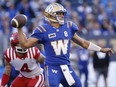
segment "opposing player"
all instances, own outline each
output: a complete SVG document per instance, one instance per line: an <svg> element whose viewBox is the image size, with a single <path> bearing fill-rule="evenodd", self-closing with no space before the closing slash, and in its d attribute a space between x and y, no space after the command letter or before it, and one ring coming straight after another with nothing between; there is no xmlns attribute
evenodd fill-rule
<svg viewBox="0 0 116 87"><path fill-rule="evenodd" d="M25 38L22 31L22 28L18 28L19 40L22 48L26 49L33 46L39 42L43 43L45 51L46 57L45 61L46 71L46 79L47 87L58 87L60 82L64 87L82 87L80 80L70 65L69 55L70 51L70 46L71 40L78 44L84 48L89 50L105 52L105 53L107 52L110 54L112 54L112 52L111 48L102 48L96 45L95 44L84 39L83 39L76 34L76 31L78 31L78 27L73 23L69 21L65 22L66 9L60 4L56 3L51 3L53 4L48 5L46 9L45 10L45 17L46 23L42 25L37 26L35 30L33 32L30 38Z"/></svg>
<svg viewBox="0 0 116 87"><path fill-rule="evenodd" d="M16 32L15 34L14 32L10 38L10 40L11 48L9 48L5 51L4 56L6 61L5 70L2 78L1 85L0 87L6 87L4 86L8 83L11 71L11 66L15 66L13 67L20 72L20 73L13 82L12 81L11 87L43 87L44 83L44 77L42 68L38 65L41 63L44 63L44 56L40 53L38 48L34 47L26 49L22 49L19 42L18 37L18 33ZM24 34L25 38L27 37ZM37 63L38 62L40 63Z"/></svg>

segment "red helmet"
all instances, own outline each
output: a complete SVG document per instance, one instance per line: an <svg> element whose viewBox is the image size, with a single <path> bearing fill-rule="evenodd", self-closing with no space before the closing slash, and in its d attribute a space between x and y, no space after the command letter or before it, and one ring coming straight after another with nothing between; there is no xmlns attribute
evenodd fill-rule
<svg viewBox="0 0 116 87"><path fill-rule="evenodd" d="M17 51L15 52L22 53L26 53L27 51L27 49L22 49L22 48L17 46L17 44L19 44L18 36L18 32L16 32L12 34L10 38L10 43L12 47ZM24 35L26 36L25 33Z"/></svg>
<svg viewBox="0 0 116 87"><path fill-rule="evenodd" d="M10 43L12 47L14 47L18 44L19 44L18 36L18 32L16 32L12 34L10 38Z"/></svg>

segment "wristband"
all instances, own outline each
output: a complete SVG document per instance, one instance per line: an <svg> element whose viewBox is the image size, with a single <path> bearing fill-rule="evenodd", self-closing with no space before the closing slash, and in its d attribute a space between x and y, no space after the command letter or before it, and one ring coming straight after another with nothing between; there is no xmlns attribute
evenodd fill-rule
<svg viewBox="0 0 116 87"><path fill-rule="evenodd" d="M3 74L2 78L1 85L4 86L8 83L10 76L9 75Z"/></svg>
<svg viewBox="0 0 116 87"><path fill-rule="evenodd" d="M88 47L88 50L95 51L100 51L101 49L101 47L96 45L97 44L95 44L91 42L90 43Z"/></svg>

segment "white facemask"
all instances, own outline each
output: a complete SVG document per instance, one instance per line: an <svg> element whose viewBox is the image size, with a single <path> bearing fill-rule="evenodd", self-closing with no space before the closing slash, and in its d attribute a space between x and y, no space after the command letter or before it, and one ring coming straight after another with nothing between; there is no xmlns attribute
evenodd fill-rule
<svg viewBox="0 0 116 87"><path fill-rule="evenodd" d="M16 48L16 52L21 53L26 53L27 51L27 49L23 49L20 47L14 47Z"/></svg>

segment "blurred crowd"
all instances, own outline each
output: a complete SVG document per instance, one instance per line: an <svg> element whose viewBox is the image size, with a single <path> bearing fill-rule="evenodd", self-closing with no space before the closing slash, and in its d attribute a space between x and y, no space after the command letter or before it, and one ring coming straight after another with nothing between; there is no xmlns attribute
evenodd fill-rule
<svg viewBox="0 0 116 87"><path fill-rule="evenodd" d="M114 35L116 32L116 8L115 3L116 5L116 0L0 0L0 35L4 34L9 36L11 33L15 31L16 30L12 28L10 24L11 19L17 14L19 13L24 14L28 17L28 22L24 28L24 32L28 34L30 34L35 27L36 26L44 23L44 10L45 8L49 3L56 2L63 4L64 6L67 10L67 20L70 20L76 23L78 26L81 33L81 34L90 35L97 35L95 36L104 35Z"/></svg>

